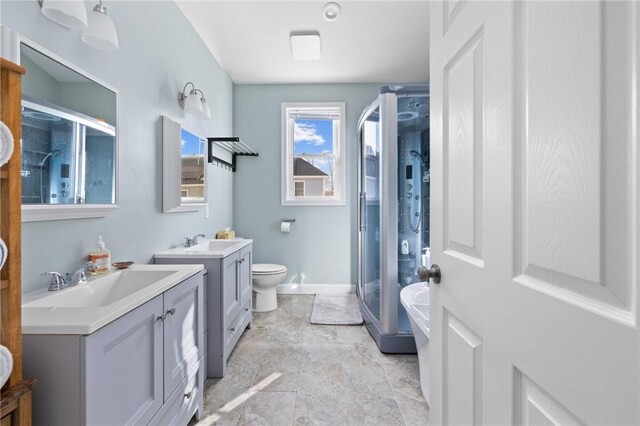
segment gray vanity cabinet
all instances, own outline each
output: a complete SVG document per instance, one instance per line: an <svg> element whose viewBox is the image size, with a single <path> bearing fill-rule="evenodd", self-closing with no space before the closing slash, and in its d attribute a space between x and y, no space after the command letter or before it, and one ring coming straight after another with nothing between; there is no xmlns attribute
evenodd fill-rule
<svg viewBox="0 0 640 426"><path fill-rule="evenodd" d="M223 258L207 256L199 257L195 255L189 258L181 257L155 257L155 264L203 264L207 272L206 278L207 308L206 318L208 323L205 327L206 333L206 349L207 377L224 377L226 370L227 359L244 331L247 327L251 328L252 309L252 244L249 244Z"/></svg>
<svg viewBox="0 0 640 426"><path fill-rule="evenodd" d="M186 424L196 411L202 413L204 376L203 353L203 273L199 273L187 279L89 335L24 335L24 373L39 379L38 386L34 393L34 425L121 425L136 424L143 425Z"/></svg>
<svg viewBox="0 0 640 426"><path fill-rule="evenodd" d="M163 296L159 295L126 315L81 340L80 348L85 362L84 372L80 372L85 399L83 403L84 416L81 409L81 423L89 425L126 424L148 424L164 402L163 381L163 323L157 320L157 315L163 311ZM60 393L64 395L65 389L60 389Z"/></svg>

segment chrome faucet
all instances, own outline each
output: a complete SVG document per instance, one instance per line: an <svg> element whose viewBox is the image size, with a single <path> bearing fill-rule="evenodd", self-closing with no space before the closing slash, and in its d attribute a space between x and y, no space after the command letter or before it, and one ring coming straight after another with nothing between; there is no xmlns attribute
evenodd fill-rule
<svg viewBox="0 0 640 426"><path fill-rule="evenodd" d="M55 272L46 272L41 274L41 276L45 276L50 275L52 276L48 290L51 291L58 291L63 289L69 286L64 277L60 273L53 271Z"/></svg>
<svg viewBox="0 0 640 426"><path fill-rule="evenodd" d="M204 239L205 235L203 234L197 234L190 238L188 237L184 237L184 242L183 246L186 247L191 247L198 244L198 241L199 237L203 237Z"/></svg>
<svg viewBox="0 0 640 426"><path fill-rule="evenodd" d="M57 272L50 272L42 273L41 276L45 276L50 275L52 276L48 290L51 291L58 291L68 287L71 287L82 284L86 284L88 281L84 270L91 270L96 267L91 263L86 263L83 267L79 269L72 275L70 280L68 282L61 274ZM70 274L66 274L67 276Z"/></svg>

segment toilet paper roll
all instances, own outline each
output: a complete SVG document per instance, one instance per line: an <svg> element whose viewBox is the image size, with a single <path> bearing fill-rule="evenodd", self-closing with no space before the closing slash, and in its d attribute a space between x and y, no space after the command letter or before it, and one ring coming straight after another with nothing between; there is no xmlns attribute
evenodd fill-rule
<svg viewBox="0 0 640 426"><path fill-rule="evenodd" d="M290 231L291 223L289 222L283 222L285 221L281 222L281 232L285 233L289 233Z"/></svg>

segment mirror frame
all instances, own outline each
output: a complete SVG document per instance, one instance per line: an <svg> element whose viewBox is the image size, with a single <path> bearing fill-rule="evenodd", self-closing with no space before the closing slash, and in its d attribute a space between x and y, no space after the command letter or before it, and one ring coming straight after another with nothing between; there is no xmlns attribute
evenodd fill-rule
<svg viewBox="0 0 640 426"><path fill-rule="evenodd" d="M20 65L21 44L24 44L88 79L100 85L113 92L116 97L116 120L115 149L114 156L115 160L114 177L115 200L114 204L77 204L55 205L21 205L22 222L26 222L104 217L119 208L119 202L120 178L119 173L121 160L119 146L120 134L120 94L119 90L99 79L70 62L19 33L3 25L0 29L0 35L3 39L1 55Z"/></svg>

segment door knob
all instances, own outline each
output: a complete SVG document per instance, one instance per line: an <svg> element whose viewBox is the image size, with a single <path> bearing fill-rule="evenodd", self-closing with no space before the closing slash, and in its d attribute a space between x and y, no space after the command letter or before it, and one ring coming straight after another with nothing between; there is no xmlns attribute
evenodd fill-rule
<svg viewBox="0 0 640 426"><path fill-rule="evenodd" d="M437 264L433 264L429 269L424 266L420 266L417 271L417 274L421 282L427 282L431 279L435 284L439 284L441 279L441 272L439 267Z"/></svg>

